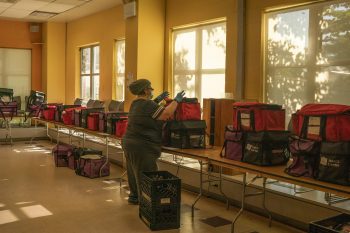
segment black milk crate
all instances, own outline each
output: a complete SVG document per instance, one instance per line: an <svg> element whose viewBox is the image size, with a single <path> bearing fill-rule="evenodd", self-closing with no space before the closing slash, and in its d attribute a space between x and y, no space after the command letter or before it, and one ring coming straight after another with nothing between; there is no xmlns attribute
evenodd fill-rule
<svg viewBox="0 0 350 233"><path fill-rule="evenodd" d="M175 229L180 227L180 216L181 194L181 180L177 177L166 171L157 171L153 172L143 172L141 176L140 188L141 192L139 208L139 216L151 230L156 230Z"/></svg>
<svg viewBox="0 0 350 233"><path fill-rule="evenodd" d="M140 197L139 211L139 215L142 220L151 230L156 230L177 229L180 227L180 203L174 204L156 205L149 201L143 196Z"/></svg>
<svg viewBox="0 0 350 233"><path fill-rule="evenodd" d="M141 195L147 200L153 204L157 205L170 204L179 204L181 201L181 180L177 177L166 171L156 171L152 172L143 172L141 176L141 180L140 184L141 188Z"/></svg>
<svg viewBox="0 0 350 233"><path fill-rule="evenodd" d="M350 228L350 215L348 214L344 214L344 213L339 215L325 219L319 221L311 222L309 225L309 233L337 233L348 232L346 231L342 231L342 227L346 226Z"/></svg>

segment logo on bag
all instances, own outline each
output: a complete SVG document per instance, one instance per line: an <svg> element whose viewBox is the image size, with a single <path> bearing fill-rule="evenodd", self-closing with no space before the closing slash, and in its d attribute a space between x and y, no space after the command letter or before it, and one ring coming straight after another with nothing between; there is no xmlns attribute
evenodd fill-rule
<svg viewBox="0 0 350 233"><path fill-rule="evenodd" d="M339 168L341 166L341 162L340 160L332 159L326 158L328 157L321 156L320 160L320 164L324 166L330 167L334 167Z"/></svg>
<svg viewBox="0 0 350 233"><path fill-rule="evenodd" d="M253 152L258 153L259 151L259 146L256 146L252 144L247 144L246 147L247 150Z"/></svg>

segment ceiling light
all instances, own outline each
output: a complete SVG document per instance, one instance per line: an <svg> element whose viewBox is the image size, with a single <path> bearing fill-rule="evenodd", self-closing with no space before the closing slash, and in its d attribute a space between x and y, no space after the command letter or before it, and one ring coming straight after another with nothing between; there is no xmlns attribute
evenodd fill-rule
<svg viewBox="0 0 350 233"><path fill-rule="evenodd" d="M39 11L33 11L30 15L30 16L34 16L40 18L45 18L47 19L57 15L58 13L49 12Z"/></svg>

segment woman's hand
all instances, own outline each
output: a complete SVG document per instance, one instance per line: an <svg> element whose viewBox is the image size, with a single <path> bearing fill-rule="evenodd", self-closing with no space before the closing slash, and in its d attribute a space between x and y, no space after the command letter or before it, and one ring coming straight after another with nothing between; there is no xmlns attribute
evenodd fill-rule
<svg viewBox="0 0 350 233"><path fill-rule="evenodd" d="M169 96L169 92L168 91L164 91L163 93L158 96L153 100L157 103L158 103L165 99L166 98L170 97Z"/></svg>
<svg viewBox="0 0 350 233"><path fill-rule="evenodd" d="M185 95L185 91L183 91L179 92L175 97L174 100L179 103L180 101L181 103Z"/></svg>

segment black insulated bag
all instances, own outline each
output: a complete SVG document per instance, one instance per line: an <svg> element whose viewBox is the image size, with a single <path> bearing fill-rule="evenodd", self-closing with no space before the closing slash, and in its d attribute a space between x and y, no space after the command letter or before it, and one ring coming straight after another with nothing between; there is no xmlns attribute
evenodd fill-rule
<svg viewBox="0 0 350 233"><path fill-rule="evenodd" d="M281 165L287 163L289 159L288 142L289 135L289 131L264 131L260 132L248 132L244 151L243 162L261 166L266 166Z"/></svg>
<svg viewBox="0 0 350 233"><path fill-rule="evenodd" d="M321 147L319 163L316 179L323 181L329 182L342 185L350 185L350 143L348 142L322 142Z"/></svg>
<svg viewBox="0 0 350 233"><path fill-rule="evenodd" d="M193 121L171 121L167 122L164 131L164 142L166 146L185 149L190 148L205 148L205 138L206 122L203 120L197 120Z"/></svg>

